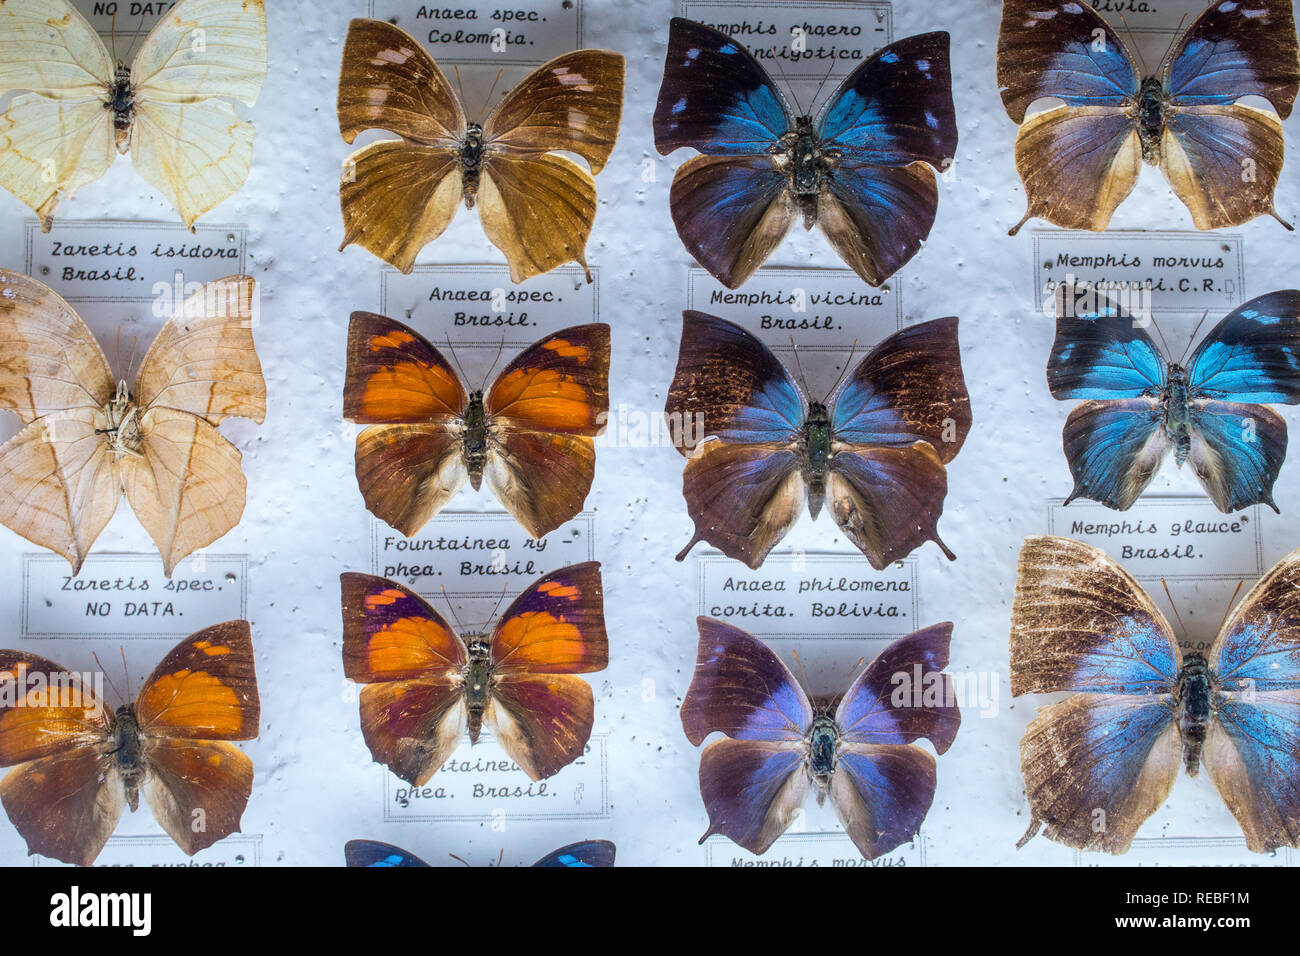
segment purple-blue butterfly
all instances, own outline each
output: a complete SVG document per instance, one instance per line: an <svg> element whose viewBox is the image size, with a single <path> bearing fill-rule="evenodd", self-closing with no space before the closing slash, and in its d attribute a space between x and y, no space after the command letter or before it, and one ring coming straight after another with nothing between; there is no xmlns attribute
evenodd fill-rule
<svg viewBox="0 0 1300 956"><path fill-rule="evenodd" d="M1185 366L1165 358L1137 319L1117 307L1077 317L1061 315L1046 375L1052 395L1059 400L1084 400L1068 417L1062 440L1075 485L1067 501L1085 497L1121 511L1128 509L1147 486L1171 449L1179 467L1188 462L1218 509L1227 514L1260 502L1278 510L1271 493L1287 450L1286 422L1264 403L1300 403L1300 291L1284 290L1257 297L1229 314L1203 339Z"/></svg>
<svg viewBox="0 0 1300 956"><path fill-rule="evenodd" d="M387 843L368 840L351 840L345 846L345 858L347 867L385 868L428 867L428 863L408 851ZM607 841L582 841L561 848L550 853L535 863L533 867L564 867L568 868L613 867L616 852L615 845Z"/></svg>
<svg viewBox="0 0 1300 956"><path fill-rule="evenodd" d="M812 786L819 804L829 797L848 835L865 858L873 859L913 839L932 803L936 785L936 760L915 742L927 737L940 755L952 745L961 721L950 677L942 672L947 665L953 625L946 622L911 634L886 647L839 698L810 700L787 666L760 639L717 620L698 618L700 638L695 673L680 710L686 736L696 747L713 733L725 735L703 749L698 778L711 825L699 842L718 832L754 854L763 854L791 823Z"/></svg>
<svg viewBox="0 0 1300 956"><path fill-rule="evenodd" d="M832 246L864 281L878 287L917 253L935 221L938 199L936 171L948 168L958 146L946 32L935 32L899 40L874 53L845 80L816 116L796 116L763 67L741 44L709 26L678 18L671 21L668 51L654 119L655 144L662 156L684 147L699 151L676 172L670 194L671 213L686 249L725 286L737 288L771 255L798 216L807 230L819 223Z"/></svg>
<svg viewBox="0 0 1300 956"><path fill-rule="evenodd" d="M1138 583L1106 553L1068 538L1043 536L1027 538L1021 552L1010 639L1010 669L1012 694L1075 692L1073 697L1040 709L1021 742L1021 765L1033 820L1022 845L1043 825L1047 837L1074 848L1125 853L1144 821L1166 801L1181 762L1192 777L1203 764L1227 806L1239 822L1250 850L1261 853L1300 845L1300 551L1293 552L1271 569L1235 608L1206 654L1181 652L1167 621Z"/></svg>

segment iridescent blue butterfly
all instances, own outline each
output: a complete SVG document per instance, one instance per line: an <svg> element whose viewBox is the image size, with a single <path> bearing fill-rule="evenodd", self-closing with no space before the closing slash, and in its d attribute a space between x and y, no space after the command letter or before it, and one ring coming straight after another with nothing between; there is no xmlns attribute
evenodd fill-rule
<svg viewBox="0 0 1300 956"><path fill-rule="evenodd" d="M1273 197L1285 156L1281 119L1288 118L1300 85L1300 55L1291 0L1222 0L1210 4L1175 44L1156 73L1144 76L1132 54L1090 3L1073 0L1004 0L997 64L999 86L1008 116L1021 125L1015 148L1017 167L1028 195L1028 210L1012 235L1031 217L1041 217L1063 228L1105 230L1115 209L1133 190L1143 163L1161 168L1199 230L1221 228L1275 213ZM1063 102L1025 118L1032 104L1049 97ZM1278 115L1245 101L1252 96L1267 99Z"/></svg>
<svg viewBox="0 0 1300 956"><path fill-rule="evenodd" d="M1238 604L1206 654L1182 653L1166 620L1137 582L1104 552L1070 539L1044 536L1027 539L1021 552L1010 639L1012 694L1079 692L1039 711L1021 741L1021 764L1033 819L1022 845L1043 825L1047 837L1077 849L1126 852L1140 826L1166 800L1181 762L1193 777L1202 763L1255 853L1300 845L1300 550L1292 553L1272 568Z"/></svg>
<svg viewBox="0 0 1300 956"><path fill-rule="evenodd" d="M938 193L934 169L945 170L952 161L958 143L949 64L949 34L936 32L903 39L876 52L847 78L816 117L795 115L764 69L746 49L721 31L678 17L671 22L668 53L654 120L656 147L663 156L685 146L701 152L678 169L670 192L671 213L685 247L706 269L729 288L740 286L771 255L799 213L807 230L819 222L835 250L868 284L879 286L917 253L936 217Z"/></svg>
<svg viewBox="0 0 1300 956"><path fill-rule="evenodd" d="M348 867L429 867L426 862L405 850L383 842L364 840L352 840L345 845L345 860ZM583 841L559 848L536 862L533 867L562 867L573 868L596 867L613 867L617 848L613 843L606 841Z"/></svg>
<svg viewBox="0 0 1300 956"><path fill-rule="evenodd" d="M1254 298L1223 319L1202 341L1185 367L1167 360L1135 318L1115 307L1080 317L1060 316L1046 376L1053 396L1059 400L1084 400L1068 417L1062 442L1076 484L1068 500L1085 497L1121 511L1128 509L1147 486L1170 449L1180 467L1188 461L1215 505L1226 514L1260 502L1275 508L1271 492L1287 449L1286 423L1264 403L1300 403L1300 291L1285 290Z"/></svg>

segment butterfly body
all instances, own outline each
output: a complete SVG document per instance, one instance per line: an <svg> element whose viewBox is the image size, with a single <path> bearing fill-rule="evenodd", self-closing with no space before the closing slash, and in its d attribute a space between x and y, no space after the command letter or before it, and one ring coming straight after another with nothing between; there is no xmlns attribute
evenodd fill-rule
<svg viewBox="0 0 1300 956"><path fill-rule="evenodd" d="M481 486L483 472L487 462L489 447L492 437L492 423L485 410L483 394L480 390L470 394L461 423L461 432L465 464L471 485L477 491Z"/></svg>
<svg viewBox="0 0 1300 956"><path fill-rule="evenodd" d="M464 639L467 659L460 678L463 688L467 713L467 726L471 743L476 743L479 737L484 713L490 703L494 681L489 635L475 634Z"/></svg>
<svg viewBox="0 0 1300 956"><path fill-rule="evenodd" d="M123 705L114 714L109 733L112 741L111 756L125 792L126 804L133 813L138 809L140 789L147 771L145 762L144 745L134 707L130 705Z"/></svg>
<svg viewBox="0 0 1300 956"><path fill-rule="evenodd" d="M1217 708L1217 681L1204 656L1198 653L1192 653L1185 656L1174 686L1173 699L1176 705L1177 718L1182 744L1183 763L1190 777L1198 774L1202 751L1211 721Z"/></svg>
<svg viewBox="0 0 1300 956"><path fill-rule="evenodd" d="M135 92L132 84L130 68L119 62L115 74L114 82L109 89L109 98L105 103L105 109L113 111L113 115L116 144L119 153L124 154L129 153L130 133L134 119L134 108Z"/></svg>
<svg viewBox="0 0 1300 956"><path fill-rule="evenodd" d="M814 520L818 517L824 500L826 480L830 470L833 453L833 433L829 411L824 404L814 402L810 404L802 430L800 445L801 469L807 489L809 513Z"/></svg>

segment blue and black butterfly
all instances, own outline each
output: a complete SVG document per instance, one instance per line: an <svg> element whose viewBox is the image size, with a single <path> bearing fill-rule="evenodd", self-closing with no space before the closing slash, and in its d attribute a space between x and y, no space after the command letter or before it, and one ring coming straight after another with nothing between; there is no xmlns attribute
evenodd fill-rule
<svg viewBox="0 0 1300 956"><path fill-rule="evenodd" d="M1125 853L1143 822L1166 801L1181 762L1193 777L1203 763L1225 803L1240 824L1250 850L1263 853L1283 846L1300 847L1300 551L1293 552L1272 568L1238 604L1205 655L1181 652L1167 621L1137 582L1103 551L1067 538L1043 536L1027 538L1021 552L1010 639L1010 672L1012 694L1073 692L1073 696L1039 710L1021 742L1021 765L1033 820L1021 846L1043 825L1048 838L1078 849Z"/></svg>
<svg viewBox="0 0 1300 956"><path fill-rule="evenodd" d="M1076 484L1067 501L1085 497L1121 511L1128 509L1144 490L1171 448L1179 467L1188 461L1215 505L1227 514L1260 502L1275 508L1272 489L1287 450L1286 422L1264 403L1300 404L1300 291L1284 290L1254 298L1227 316L1204 338L1185 367L1166 359L1136 318L1113 306L1081 317L1059 316L1047 376L1051 393L1057 400L1085 400L1068 416L1062 442Z"/></svg>
<svg viewBox="0 0 1300 956"><path fill-rule="evenodd" d="M1134 57L1091 3L1074 0L1004 0L997 61L998 82L1006 112L1020 127L1015 149L1016 164L1028 195L1028 209L1012 235L1029 219L1037 216L1064 228L1101 231L1134 187L1143 163L1161 168L1199 230L1238 225L1262 215L1275 215L1273 196L1285 157L1281 120L1289 117L1300 86L1300 55L1291 0L1220 0L1203 11L1174 45L1156 74L1143 76ZM1062 104L1026 116L1032 104L1051 97ZM1254 107L1247 97L1265 98L1277 112Z"/></svg>
<svg viewBox="0 0 1300 956"><path fill-rule="evenodd" d="M903 39L876 52L845 80L816 117L795 115L762 66L743 46L716 29L677 17L671 21L668 54L654 119L655 143L662 156L687 146L701 152L678 169L670 193L671 213L684 246L716 278L731 289L743 284L777 247L798 214L807 230L818 222L843 260L869 284L879 286L917 253L935 221L938 197L935 169L944 170L952 163L957 144L947 32L935 32Z"/></svg>
<svg viewBox="0 0 1300 956"><path fill-rule="evenodd" d="M429 867L428 863L407 851L387 843L368 840L351 840L345 846L345 858L347 867ZM613 867L616 851L615 845L608 841L583 841L563 847L548 854L535 863L533 867L563 867L572 868L595 867Z"/></svg>

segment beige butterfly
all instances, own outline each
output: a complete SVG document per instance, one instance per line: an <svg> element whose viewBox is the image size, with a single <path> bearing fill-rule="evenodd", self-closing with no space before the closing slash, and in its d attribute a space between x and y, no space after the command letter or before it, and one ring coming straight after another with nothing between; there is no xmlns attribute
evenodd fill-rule
<svg viewBox="0 0 1300 956"><path fill-rule="evenodd" d="M238 190L247 178L252 158L253 126L239 117L229 99L254 105L268 69L264 0L180 0L149 33L131 63L114 62L100 37L68 0L3 0L0 4L0 95L21 90L0 119L0 184L35 211L48 233L57 203L106 173L118 153L131 153L139 174L174 205L187 226Z"/></svg>
<svg viewBox="0 0 1300 956"><path fill-rule="evenodd" d="M215 428L228 415L262 422L265 415L265 383L253 343L256 285L250 276L233 276L211 282L189 297L167 322L144 357L132 391L124 381L115 385L106 357L86 325L60 296L37 280L0 269L0 408L15 412L27 427L0 448L0 522L29 540L67 557L77 573L95 540L112 517L123 494L159 549L168 578L179 561L236 527L244 510L246 484L239 451Z"/></svg>

